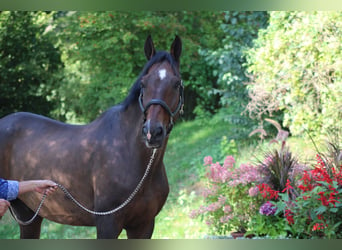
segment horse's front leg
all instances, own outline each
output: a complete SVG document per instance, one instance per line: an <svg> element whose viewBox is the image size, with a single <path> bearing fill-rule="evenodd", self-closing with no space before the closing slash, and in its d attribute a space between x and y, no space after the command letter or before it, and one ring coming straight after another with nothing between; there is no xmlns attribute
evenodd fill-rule
<svg viewBox="0 0 342 250"><path fill-rule="evenodd" d="M148 223L140 225L135 227L129 228L126 229L128 239L150 239L152 236L154 229L155 222L154 219Z"/></svg>
<svg viewBox="0 0 342 250"><path fill-rule="evenodd" d="M118 237L122 231L122 223L118 223L112 215L107 215L109 216L97 216L96 221L97 235L97 239L114 239L118 238Z"/></svg>
<svg viewBox="0 0 342 250"><path fill-rule="evenodd" d="M37 216L33 221L31 224L24 226L26 225L20 225L20 238L23 239L39 239L40 237L41 229L41 225L43 218L39 216ZM11 201L11 205L14 211L13 212L15 213L19 220L23 221L27 221L31 219L34 215L34 212L24 203L21 200L18 199Z"/></svg>

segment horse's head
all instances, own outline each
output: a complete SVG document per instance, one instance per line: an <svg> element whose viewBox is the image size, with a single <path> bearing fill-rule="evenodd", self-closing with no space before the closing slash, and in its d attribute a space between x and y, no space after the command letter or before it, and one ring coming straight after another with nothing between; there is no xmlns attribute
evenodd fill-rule
<svg viewBox="0 0 342 250"><path fill-rule="evenodd" d="M147 147L152 148L158 148L162 146L165 139L171 131L175 120L182 109L183 103L183 86L179 71L179 62L182 46L180 38L177 35L171 46L170 53L162 52L163 58L162 60L158 60L150 66L146 74L141 78L141 90L139 98L139 103L145 118L142 130L142 135ZM159 56L161 52L156 53L151 37L149 36L146 41L145 46L145 54L148 60L154 61Z"/></svg>

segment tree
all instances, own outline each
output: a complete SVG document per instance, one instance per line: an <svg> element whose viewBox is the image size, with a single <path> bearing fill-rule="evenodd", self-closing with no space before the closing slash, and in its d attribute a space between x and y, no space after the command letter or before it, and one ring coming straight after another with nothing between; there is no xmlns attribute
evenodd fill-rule
<svg viewBox="0 0 342 250"><path fill-rule="evenodd" d="M60 19L59 24L55 29L57 33L64 52L63 59L66 65L67 77L59 91L63 101L63 113L72 120L82 116L84 122L92 120L107 108L122 101L139 74L146 61L143 50L144 43L148 35L152 35L156 48L168 50L176 33L181 37L183 45L183 52L181 58L181 72L185 87L185 108L186 118L192 118L194 109L202 99L204 86L212 86L215 78L206 64L203 56L197 52L202 48L210 48L217 47L221 40L222 34L218 28L222 18L221 12L156 12L146 11L134 12L106 11L104 12L70 12Z"/></svg>
<svg viewBox="0 0 342 250"><path fill-rule="evenodd" d="M249 86L250 92L250 99L247 110L251 116L260 120L280 112L284 114L283 125L289 128L293 135L301 135L308 131L313 135L328 133L331 129L342 127L342 25L342 12L299 12L271 12L270 24L266 30L261 30L254 47L248 53L249 73L253 76Z"/></svg>
<svg viewBox="0 0 342 250"><path fill-rule="evenodd" d="M62 67L59 49L55 48L46 29L48 25L49 14L41 12L6 12L0 12L0 117L13 112L20 111L28 111L38 113L44 115L49 115L51 110L55 108L57 101L54 94L54 90L58 85L60 81L60 77L59 73Z"/></svg>
<svg viewBox="0 0 342 250"><path fill-rule="evenodd" d="M201 54L206 58L206 63L212 67L214 76L218 77L214 88L208 86L207 91L208 94L219 98L219 102L221 109L221 115L223 119L235 125L236 131L233 133L236 137L245 138L255 124L252 120L242 114L248 102L248 92L246 86L248 79L246 72L246 58L244 51L252 47L253 40L257 38L259 29L267 28L269 16L267 12L253 11L226 11L224 14L224 21L220 24L220 29L223 33L224 37L221 46L215 49L207 48L201 50Z"/></svg>

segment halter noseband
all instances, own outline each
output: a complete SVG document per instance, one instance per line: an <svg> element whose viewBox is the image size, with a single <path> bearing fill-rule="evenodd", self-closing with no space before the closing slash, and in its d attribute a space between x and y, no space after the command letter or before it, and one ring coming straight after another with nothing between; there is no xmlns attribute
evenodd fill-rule
<svg viewBox="0 0 342 250"><path fill-rule="evenodd" d="M159 105L163 107L166 110L170 117L170 122L167 128L167 133L168 135L171 131L174 125L173 118L178 112L182 115L183 114L184 98L183 94L184 90L183 82L182 81L179 87L179 101L176 109L173 113L168 105L162 100L160 99L152 99L148 102L146 106L144 108L142 97L143 99L143 89L142 87L140 92L139 99L139 104L142 111L146 120L146 113L150 106L153 105Z"/></svg>

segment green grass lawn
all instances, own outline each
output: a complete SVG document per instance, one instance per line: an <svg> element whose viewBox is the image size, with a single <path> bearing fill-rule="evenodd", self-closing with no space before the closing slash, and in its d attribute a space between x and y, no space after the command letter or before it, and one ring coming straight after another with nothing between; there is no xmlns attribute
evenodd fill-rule
<svg viewBox="0 0 342 250"><path fill-rule="evenodd" d="M200 206L200 199L196 194L202 185L201 178L205 172L205 168L203 165L203 158L208 155L211 155L215 161L221 161L222 156L220 147L220 143L224 135L229 137L230 129L229 124L211 119L210 123L197 120L179 123L171 133L164 160L166 166L170 187L170 194L164 207L156 219L155 230L153 236L154 239L179 239L190 238L194 239L203 238L207 235L207 225L199 220L194 220L189 218L190 211ZM96 238L96 231L95 227L76 227L63 225L44 220L42 228L41 238L56 239L65 239L74 238L78 239L91 238ZM238 163L245 162L255 162L258 157L262 157L262 151L269 147L268 143L259 144L255 143L248 146L243 146L236 142L239 149ZM19 238L19 227L14 221L8 212L0 222L0 239L8 239ZM305 159L310 153L311 157L314 151L312 143L303 141L302 139L290 138L289 145L294 148L293 153L300 152L301 159ZM123 232L120 237L125 238L125 233Z"/></svg>

